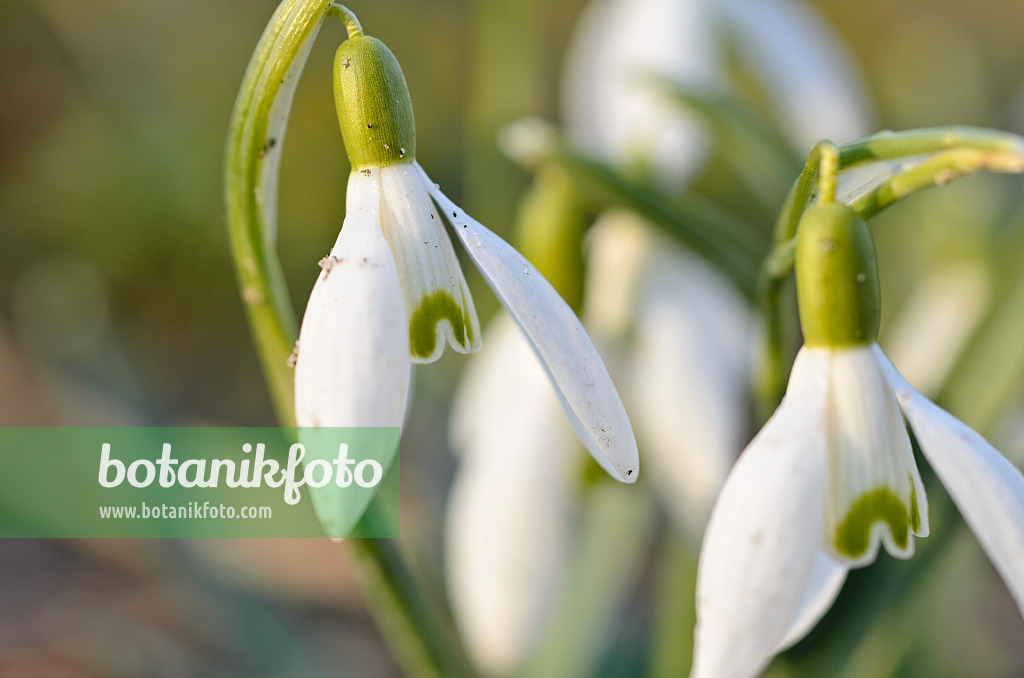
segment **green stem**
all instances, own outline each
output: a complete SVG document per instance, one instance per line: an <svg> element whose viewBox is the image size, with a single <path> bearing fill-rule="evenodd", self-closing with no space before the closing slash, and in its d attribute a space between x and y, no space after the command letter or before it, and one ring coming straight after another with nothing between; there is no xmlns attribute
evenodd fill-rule
<svg viewBox="0 0 1024 678"><path fill-rule="evenodd" d="M893 159L960 148L966 148L1024 157L1024 139L1014 134L990 129L964 126L952 126L911 130L902 132L882 131L857 141L846 144L841 147L840 169L846 169L861 164L880 160Z"/></svg>
<svg viewBox="0 0 1024 678"><path fill-rule="evenodd" d="M395 539L348 539L347 544L361 575L361 580L370 610L407 675L419 678L468 678L474 675L457 642L448 619L441 623L436 612L442 604L431 599L418 584L416 575L408 566ZM372 503L367 513L377 510Z"/></svg>
<svg viewBox="0 0 1024 678"><path fill-rule="evenodd" d="M836 198L836 186L840 160L838 148L829 141L822 141L816 147L819 151L819 174L818 203L823 204L834 203Z"/></svg>
<svg viewBox="0 0 1024 678"><path fill-rule="evenodd" d="M974 148L957 148L939 152L897 174L864 195L852 201L851 206L865 219L869 219L900 200L920 190L934 186L943 186L957 179L969 176L982 170L1004 173L1019 173L1024 171L1024 148L1013 152Z"/></svg>
<svg viewBox="0 0 1024 678"><path fill-rule="evenodd" d="M792 351L787 350L790 339L782 307L782 293L786 277L793 266L795 250L795 237L799 221L813 196L817 185L823 152L836 147L826 140L816 145L809 154L804 167L788 194L776 222L772 239L773 247L762 263L759 277L758 306L765 323L765 341L762 347L755 379L755 396L756 414L762 423L768 418L780 402L786 386Z"/></svg>
<svg viewBox="0 0 1024 678"><path fill-rule="evenodd" d="M362 27L357 17L353 12L343 5L335 3L329 7L328 15L334 17L341 19L345 25L348 37L351 40L365 36Z"/></svg>
<svg viewBox="0 0 1024 678"><path fill-rule="evenodd" d="M289 360L298 333L285 279L273 244L278 167L283 136L294 89L315 36L328 14L344 20L350 38L363 34L358 21L350 11L327 0L284 0L274 13L257 46L244 77L231 119L225 158L225 198L229 236L241 293L257 352L280 424L294 427L294 386ZM394 541L379 539L349 539L362 575L368 604L407 675L425 678L472 675L451 630L451 622L436 613L440 606L431 603ZM375 498L362 521L375 521L383 509Z"/></svg>

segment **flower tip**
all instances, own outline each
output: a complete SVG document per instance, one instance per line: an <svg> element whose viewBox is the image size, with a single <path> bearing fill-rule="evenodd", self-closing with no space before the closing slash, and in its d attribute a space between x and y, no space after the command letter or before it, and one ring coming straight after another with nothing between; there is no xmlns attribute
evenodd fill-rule
<svg viewBox="0 0 1024 678"><path fill-rule="evenodd" d="M635 466L623 467L615 467L619 475L619 480L627 484L635 484L639 475L638 471L638 467L634 465Z"/></svg>

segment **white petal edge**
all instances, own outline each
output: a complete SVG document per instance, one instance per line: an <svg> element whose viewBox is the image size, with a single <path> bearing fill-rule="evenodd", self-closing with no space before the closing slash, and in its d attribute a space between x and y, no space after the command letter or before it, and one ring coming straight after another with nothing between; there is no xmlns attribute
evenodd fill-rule
<svg viewBox="0 0 1024 678"><path fill-rule="evenodd" d="M562 415L552 387L527 342L509 318L503 315L489 333L501 332L500 341L488 341L488 350L473 357L474 362L486 357L487 371L479 375L490 380L488 391L503 396L464 403L484 425L463 439L460 464L453 483L446 519L446 564L447 586L458 628L473 662L488 675L507 675L520 666L542 636L564 578L571 520L573 473L580 458L575 436ZM488 369L496 365L488 353L499 353L502 361L515 371L512 383L503 372Z"/></svg>
<svg viewBox="0 0 1024 678"><path fill-rule="evenodd" d="M1024 616L1024 474L975 431L916 391L896 370L881 351L877 350L887 376L918 439L922 451L1009 589Z"/></svg>
<svg viewBox="0 0 1024 678"><path fill-rule="evenodd" d="M577 317L554 289L529 262L510 245L469 216L442 193L419 166L415 164L430 192L486 281L524 333L554 385L564 410L579 438L598 463L615 478L627 483L634 483L638 477L639 463L637 448L630 422L617 391L595 347Z"/></svg>
<svg viewBox="0 0 1024 678"><path fill-rule="evenodd" d="M792 635L793 626L801 617L801 604L818 557L823 527L823 499L826 467L825 396L828 365L825 352L801 350L794 364L788 391L781 405L734 466L714 507L703 542L698 569L694 667L690 678L750 678L759 674L772 659L781 643Z"/></svg>
<svg viewBox="0 0 1024 678"><path fill-rule="evenodd" d="M775 652L781 652L796 644L817 624L834 602L845 581L848 569L830 558L824 552L819 552L815 560L797 610L793 617L790 627L785 636L778 646Z"/></svg>
<svg viewBox="0 0 1024 678"><path fill-rule="evenodd" d="M410 378L408 331L395 261L380 229L380 186L378 177L354 173L348 178L347 213L342 230L332 251L333 264L322 270L310 296L300 332L298 355L295 368L296 414L298 426L376 427L397 427L402 425Z"/></svg>

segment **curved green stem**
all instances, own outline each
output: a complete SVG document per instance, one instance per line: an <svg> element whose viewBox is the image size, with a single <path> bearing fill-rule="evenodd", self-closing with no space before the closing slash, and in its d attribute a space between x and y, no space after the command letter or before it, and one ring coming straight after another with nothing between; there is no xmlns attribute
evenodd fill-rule
<svg viewBox="0 0 1024 678"><path fill-rule="evenodd" d="M839 151L835 145L828 141L822 141L816 146L819 156L818 203L823 204L834 203L836 198L836 192L840 158Z"/></svg>
<svg viewBox="0 0 1024 678"><path fill-rule="evenodd" d="M287 363L297 336L297 328L285 281L272 245L273 215L268 213L267 202L275 202L264 180L269 166L277 163L281 144L280 135L270 135L271 111L280 96L286 97L280 105L289 106L294 84L282 91L286 78L304 47L316 33L327 12L329 0L285 0L274 13L258 44L244 76L232 117L225 157L225 198L229 235L244 306L279 421L286 426L294 426L292 370Z"/></svg>
<svg viewBox="0 0 1024 678"><path fill-rule="evenodd" d="M362 27L357 17L353 12L343 5L334 2L330 7L328 13L329 16L336 17L342 20L346 28L347 34L350 40L365 36Z"/></svg>

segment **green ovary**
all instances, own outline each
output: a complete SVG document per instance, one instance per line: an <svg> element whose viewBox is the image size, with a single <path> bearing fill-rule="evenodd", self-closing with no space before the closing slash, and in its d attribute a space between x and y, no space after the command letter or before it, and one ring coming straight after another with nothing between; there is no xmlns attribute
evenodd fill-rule
<svg viewBox="0 0 1024 678"><path fill-rule="evenodd" d="M463 315L463 309L448 292L440 290L430 295L425 296L410 318L410 347L412 355L419 358L428 358L434 354L437 340L437 324L445 319L450 322L456 341L468 347L472 342L471 332Z"/></svg>
<svg viewBox="0 0 1024 678"><path fill-rule="evenodd" d="M860 497L851 507L844 520L836 530L835 545L839 553L854 558L862 556L869 548L871 527L879 522L887 523L894 542L901 549L906 549L909 535L909 523L913 521L920 522L916 509L912 515L902 501L888 488L879 488Z"/></svg>

